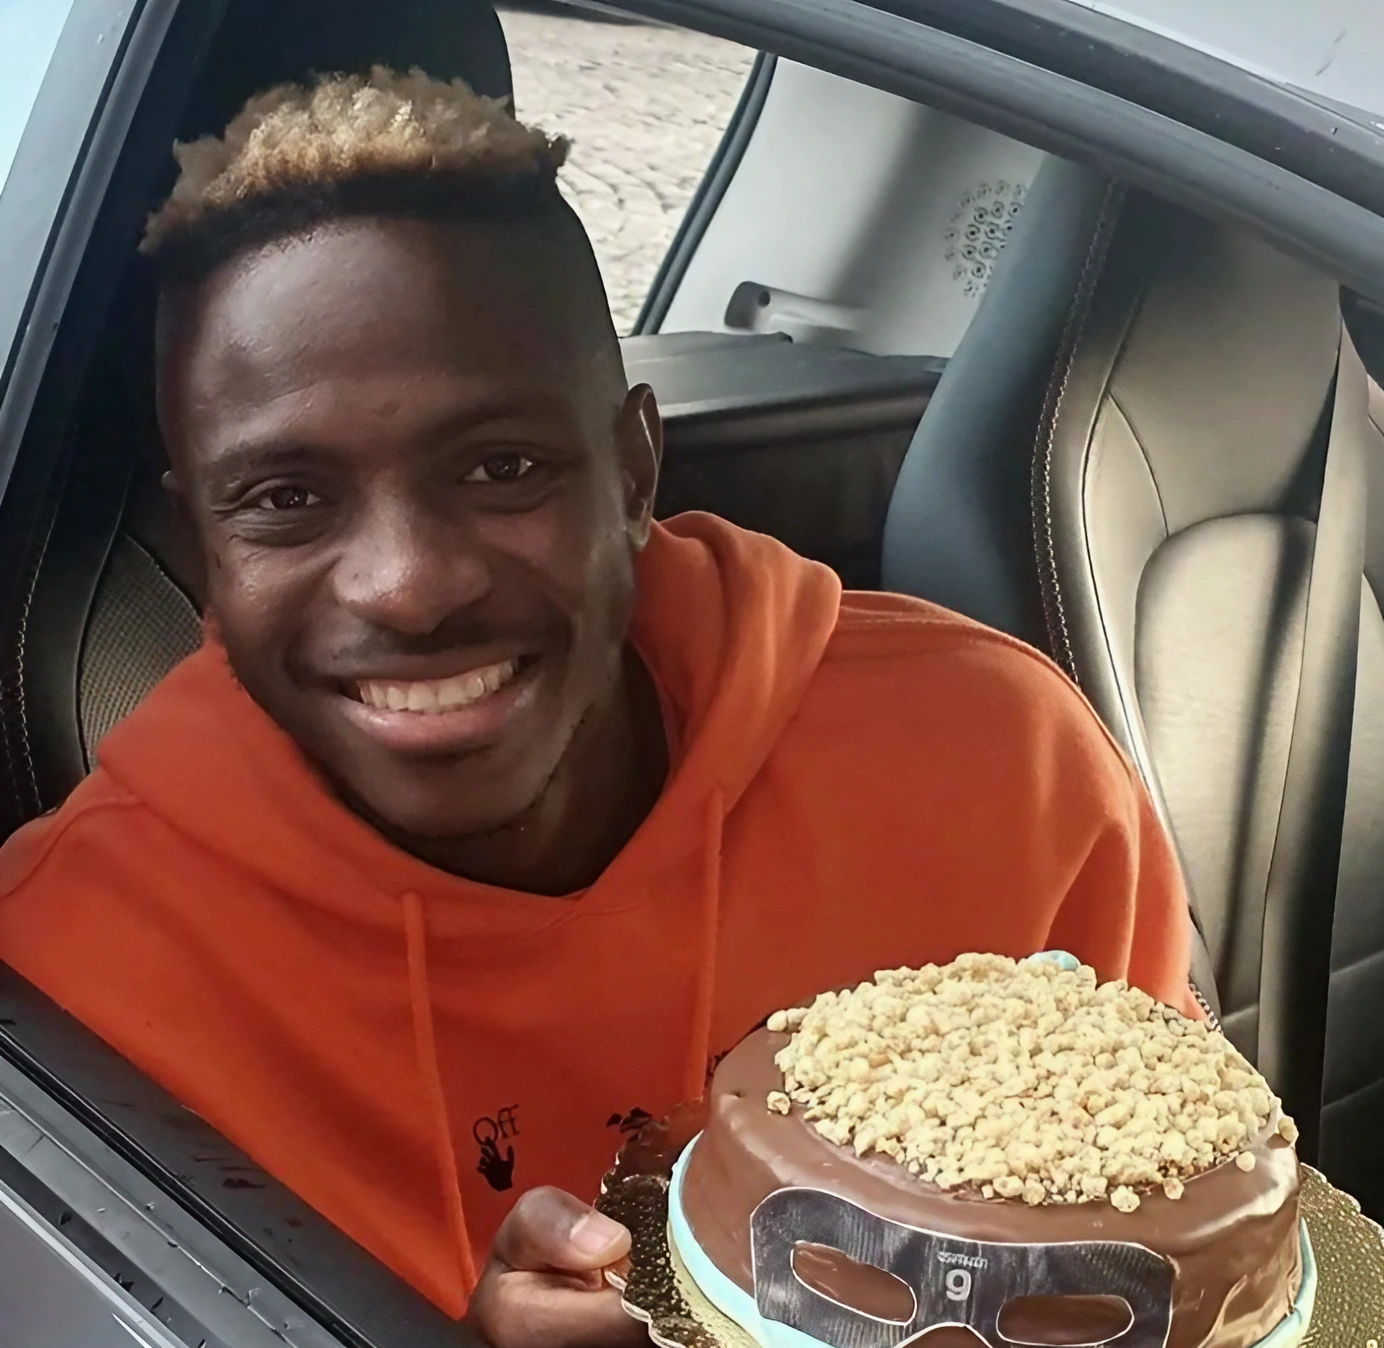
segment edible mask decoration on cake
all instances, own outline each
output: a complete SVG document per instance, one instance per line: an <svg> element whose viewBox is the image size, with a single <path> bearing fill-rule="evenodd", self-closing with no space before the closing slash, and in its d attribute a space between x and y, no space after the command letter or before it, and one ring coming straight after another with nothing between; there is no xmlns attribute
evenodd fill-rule
<svg viewBox="0 0 1384 1348"><path fill-rule="evenodd" d="M1067 1348L1165 1348L1172 1316L1173 1269L1162 1257L1138 1244L1108 1241L1041 1244L973 1242L892 1222L830 1193L793 1187L770 1194L750 1218L756 1304L764 1321L793 1328L832 1348L899 1348L940 1325L966 1326L991 1348L1060 1344ZM902 1284L913 1294L913 1317L899 1318L897 1295L890 1318L864 1313L809 1285L830 1280L800 1276L809 1261L801 1261L795 1273L795 1251L815 1246L840 1253L846 1281L850 1281L849 1261L863 1266L869 1282ZM821 1250L809 1251L819 1263Z"/></svg>

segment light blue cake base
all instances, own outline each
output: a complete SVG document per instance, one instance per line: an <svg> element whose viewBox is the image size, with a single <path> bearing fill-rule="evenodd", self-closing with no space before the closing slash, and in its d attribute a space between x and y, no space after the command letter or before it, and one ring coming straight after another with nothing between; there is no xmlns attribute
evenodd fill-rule
<svg viewBox="0 0 1384 1348"><path fill-rule="evenodd" d="M692 1234L682 1206L682 1186L686 1165L697 1138L680 1155L673 1169L668 1198L669 1240L684 1269L710 1303L765 1348L828 1348L820 1340L782 1324L762 1318L754 1299L714 1265ZM1310 1324L1316 1294L1317 1272L1307 1227L1300 1225L1302 1276L1300 1289L1292 1311L1256 1348L1299 1348Z"/></svg>

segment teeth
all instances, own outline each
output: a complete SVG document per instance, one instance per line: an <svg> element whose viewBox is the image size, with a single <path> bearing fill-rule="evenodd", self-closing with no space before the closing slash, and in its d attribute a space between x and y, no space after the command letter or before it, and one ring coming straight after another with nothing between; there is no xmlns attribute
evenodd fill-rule
<svg viewBox="0 0 1384 1348"><path fill-rule="evenodd" d="M360 681L357 686L360 701L373 708L424 714L435 714L463 707L495 692L513 677L517 668L517 661L511 660L444 680L395 683L380 681Z"/></svg>

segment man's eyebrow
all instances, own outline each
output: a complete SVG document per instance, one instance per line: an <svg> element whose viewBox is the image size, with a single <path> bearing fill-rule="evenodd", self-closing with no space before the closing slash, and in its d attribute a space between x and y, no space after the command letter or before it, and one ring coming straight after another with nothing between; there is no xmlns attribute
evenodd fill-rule
<svg viewBox="0 0 1384 1348"><path fill-rule="evenodd" d="M331 451L299 440L248 440L234 443L219 450L210 458L207 469L209 477L219 484L233 483L239 478L253 472L294 470L311 466L330 456Z"/></svg>
<svg viewBox="0 0 1384 1348"><path fill-rule="evenodd" d="M418 429L416 438L425 443L434 443L445 440L458 433L483 428L492 423L519 422L540 419L547 420L561 415L566 409L567 403L544 389L496 394L440 414L430 422L424 422Z"/></svg>
<svg viewBox="0 0 1384 1348"><path fill-rule="evenodd" d="M566 401L542 389L526 389L521 391L508 391L473 400L439 413L434 419L423 422L412 431L412 437L423 444L436 444L463 432L484 428L493 423L558 419L568 410ZM217 450L211 460L211 471L221 478L232 478L249 471L286 470L311 466L333 456L335 452L329 445L316 445L306 438L277 438L270 436L263 439L251 437Z"/></svg>

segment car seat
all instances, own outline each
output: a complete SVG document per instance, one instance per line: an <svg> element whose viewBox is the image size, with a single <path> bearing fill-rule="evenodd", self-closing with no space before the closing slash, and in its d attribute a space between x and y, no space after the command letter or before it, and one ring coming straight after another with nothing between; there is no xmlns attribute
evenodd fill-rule
<svg viewBox="0 0 1384 1348"><path fill-rule="evenodd" d="M0 755L7 780L0 792L0 836L62 801L93 765L95 745L200 639L198 558L163 497L160 480L165 465L153 402L153 278L146 262L130 260L82 384L81 409L60 456L46 443L25 443L5 508L3 574L14 577L10 593L0 593ZM144 215L172 184L171 143L219 131L252 94L277 83L331 71L366 71L376 62L463 79L487 96L511 97L511 73L504 35L493 7L474 0L231 0L184 107L169 109L149 100L140 117L158 123L148 153L155 170L131 164L133 140L119 165L97 229L106 236L136 238Z"/></svg>
<svg viewBox="0 0 1384 1348"><path fill-rule="evenodd" d="M1308 680L1303 637L1326 445L1335 461L1384 473L1384 446L1366 418L1364 372L1353 364L1333 417L1338 353L1353 362L1334 283L1254 239L1110 183L1089 169L1051 160L1043 167L975 319L941 381L902 467L889 511L883 550L883 585L944 603L1044 649L1077 682L1140 771L1177 844L1199 924L1197 983L1214 981L1227 1034L1272 1074L1312 1041L1313 1007L1288 1004L1294 962L1317 950L1324 1003L1332 905L1319 902L1325 872L1334 886L1352 697L1360 749L1352 758L1346 857L1340 868L1321 1153L1332 1177L1384 1212L1384 1173L1367 1136L1384 1103L1384 982L1376 975L1384 944L1377 835L1384 820L1384 778L1364 747L1384 729L1384 629L1374 591L1365 585L1357 690L1353 613L1364 544L1363 485L1352 490L1316 568L1352 649ZM1317 787L1297 791L1302 768ZM1335 802L1335 833L1322 830Z"/></svg>

